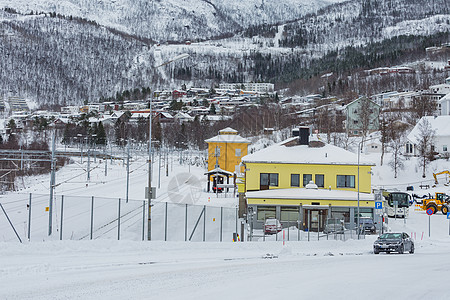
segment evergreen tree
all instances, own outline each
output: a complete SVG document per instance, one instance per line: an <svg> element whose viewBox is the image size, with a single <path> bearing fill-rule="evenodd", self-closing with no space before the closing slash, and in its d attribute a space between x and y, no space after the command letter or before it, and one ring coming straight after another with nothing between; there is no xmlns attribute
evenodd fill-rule
<svg viewBox="0 0 450 300"><path fill-rule="evenodd" d="M70 135L69 124L65 124L65 128L64 129L62 143L64 144L68 144L70 141Z"/></svg>
<svg viewBox="0 0 450 300"><path fill-rule="evenodd" d="M209 112L211 115L215 115L216 113L216 109L214 103L211 103Z"/></svg>
<svg viewBox="0 0 450 300"><path fill-rule="evenodd" d="M100 121L97 127L97 144L101 145L105 145L107 144L106 133L103 125Z"/></svg>

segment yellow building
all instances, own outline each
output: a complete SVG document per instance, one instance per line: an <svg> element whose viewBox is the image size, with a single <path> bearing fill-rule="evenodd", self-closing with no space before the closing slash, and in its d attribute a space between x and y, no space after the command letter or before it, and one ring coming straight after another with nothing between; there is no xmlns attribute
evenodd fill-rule
<svg viewBox="0 0 450 300"><path fill-rule="evenodd" d="M242 160L246 171L239 187L239 193L245 193L248 207L257 216L254 220L255 228L261 227L266 218L276 218L285 223L290 221L303 227L310 227L314 230L323 230L327 218L342 218L351 229L355 226L358 205L360 215L376 218L374 196L371 192L371 168L374 164L370 162L360 161L358 175L358 159L356 154L335 146L318 141L309 141L309 129L302 137L297 135L285 141L246 156Z"/></svg>
<svg viewBox="0 0 450 300"><path fill-rule="evenodd" d="M241 158L248 154L248 145L250 141L240 136L237 131L229 127L219 131L218 135L205 141L208 145L208 171L218 168L233 173L235 172L236 168L241 162Z"/></svg>

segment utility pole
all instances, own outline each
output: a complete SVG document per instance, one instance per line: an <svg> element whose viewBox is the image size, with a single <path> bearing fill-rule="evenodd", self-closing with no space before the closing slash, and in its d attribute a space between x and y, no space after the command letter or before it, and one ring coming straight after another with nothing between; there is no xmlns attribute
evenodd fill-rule
<svg viewBox="0 0 450 300"><path fill-rule="evenodd" d="M90 146L88 149L88 155L87 170L87 181L90 181Z"/></svg>
<svg viewBox="0 0 450 300"><path fill-rule="evenodd" d="M148 221L147 236L148 240L151 240L151 199L157 196L153 195L151 182L152 172L152 106L154 90L151 90L151 94L149 108L150 112L149 117L149 147L148 170L148 188L147 192L148 204ZM171 63L175 61L181 60L189 57L189 54L185 53L179 55L168 61L158 66L154 67L155 70L160 67Z"/></svg>
<svg viewBox="0 0 450 300"><path fill-rule="evenodd" d="M130 144L128 140L127 147L127 179L126 196L126 203L128 203L129 189L129 168L130 152Z"/></svg>
<svg viewBox="0 0 450 300"><path fill-rule="evenodd" d="M55 184L55 140L56 132L54 132L52 140L52 147L51 164L51 168L50 187L49 208L49 224L48 235L49 237L52 233L52 216L53 200L53 196Z"/></svg>
<svg viewBox="0 0 450 300"><path fill-rule="evenodd" d="M105 171L105 178L107 175L107 163L106 150L106 146L105 144L104 151L104 156L105 168L104 173Z"/></svg>
<svg viewBox="0 0 450 300"><path fill-rule="evenodd" d="M148 203L148 219L147 238L150 242L151 238L151 205L152 207L151 200L153 195L152 194L151 176L152 174L152 109L153 95L154 91L152 90L151 89L151 94L149 107L150 111L149 116L149 148L148 169L148 189L147 193Z"/></svg>

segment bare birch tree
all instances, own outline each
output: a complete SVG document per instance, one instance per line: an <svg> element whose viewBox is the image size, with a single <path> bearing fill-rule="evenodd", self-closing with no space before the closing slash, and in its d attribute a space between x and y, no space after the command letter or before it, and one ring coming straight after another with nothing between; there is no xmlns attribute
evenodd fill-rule
<svg viewBox="0 0 450 300"><path fill-rule="evenodd" d="M425 175L427 164L431 161L432 155L432 148L433 142L435 135L435 131L432 127L430 123L426 118L422 118L418 125L419 132L416 136L417 142L417 149L419 154L421 158L420 163L421 168L422 166L422 173L423 171L422 177L425 178L426 174Z"/></svg>

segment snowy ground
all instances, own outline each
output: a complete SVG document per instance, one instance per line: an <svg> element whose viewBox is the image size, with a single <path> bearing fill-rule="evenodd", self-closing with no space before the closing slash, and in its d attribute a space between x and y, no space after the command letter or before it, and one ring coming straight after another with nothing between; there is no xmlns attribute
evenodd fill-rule
<svg viewBox="0 0 450 300"><path fill-rule="evenodd" d="M264 299L289 296L304 299L318 298L349 299L361 298L368 299L393 298L402 299L448 299L445 291L433 285L419 284L423 278L446 278L448 271L444 262L450 258L450 239L448 235L448 222L443 215L432 216L431 238L428 238L428 217L422 212L413 212L406 225L403 220L390 220L390 226L395 230L403 230L416 236L416 254L384 254L374 255L371 250L375 236L367 236L365 240L333 241L287 242L284 247L282 242L208 243L113 241L109 240L83 241L41 242L24 244L12 243L0 243L0 299L163 299L246 299L255 297Z"/></svg>
<svg viewBox="0 0 450 300"><path fill-rule="evenodd" d="M409 220L389 219L389 225L392 231L404 231L413 236L416 246L416 254L388 254L373 255L372 245L376 235L371 235L361 240L337 241L333 240L289 241L284 246L282 241L250 242L239 243L225 242L142 242L138 240L116 240L109 238L86 241L37 239L21 244L14 239L3 239L0 243L0 299L161 299L236 299L284 297L288 296L303 299L317 298L350 299L360 298L371 299L388 298L409 299L449 299L444 286L423 284L423 278L446 278L448 272L444 262L450 258L449 221L441 213L431 216L431 237L428 236L428 216L411 208ZM126 168L120 163L108 164L108 176L104 175L104 162L92 162L91 180L86 187L86 160L82 169L80 160L57 173L57 195L78 195L102 197L125 197ZM433 162L424 180L414 158L405 162L405 168L395 180L386 157L385 165L374 167L372 180L374 185L403 189L409 185L415 186L415 192L429 193L433 190L420 190L417 186L423 182L432 183L432 172L450 169L447 161ZM161 187L158 193L162 200L176 202L178 197L168 196L168 186L175 177L184 173L196 175L203 189L206 185L203 176L204 168L179 164L178 154L171 159L167 168L161 167ZM147 178L145 158L135 158L132 163L130 179L130 199L142 201ZM193 198L198 204L233 208L236 203L235 198L212 197L202 191ZM48 193L48 176L43 176L24 183L28 187L20 192ZM155 157L153 185L158 185L158 159ZM13 208L6 194L1 200L5 207ZM363 155L379 164L379 154ZM443 181L434 190L449 192ZM16 218L26 216L22 208L21 214L16 211L11 213ZM1 226L2 236L11 229ZM170 176L164 176L167 169ZM1 223L5 219L0 215Z"/></svg>

